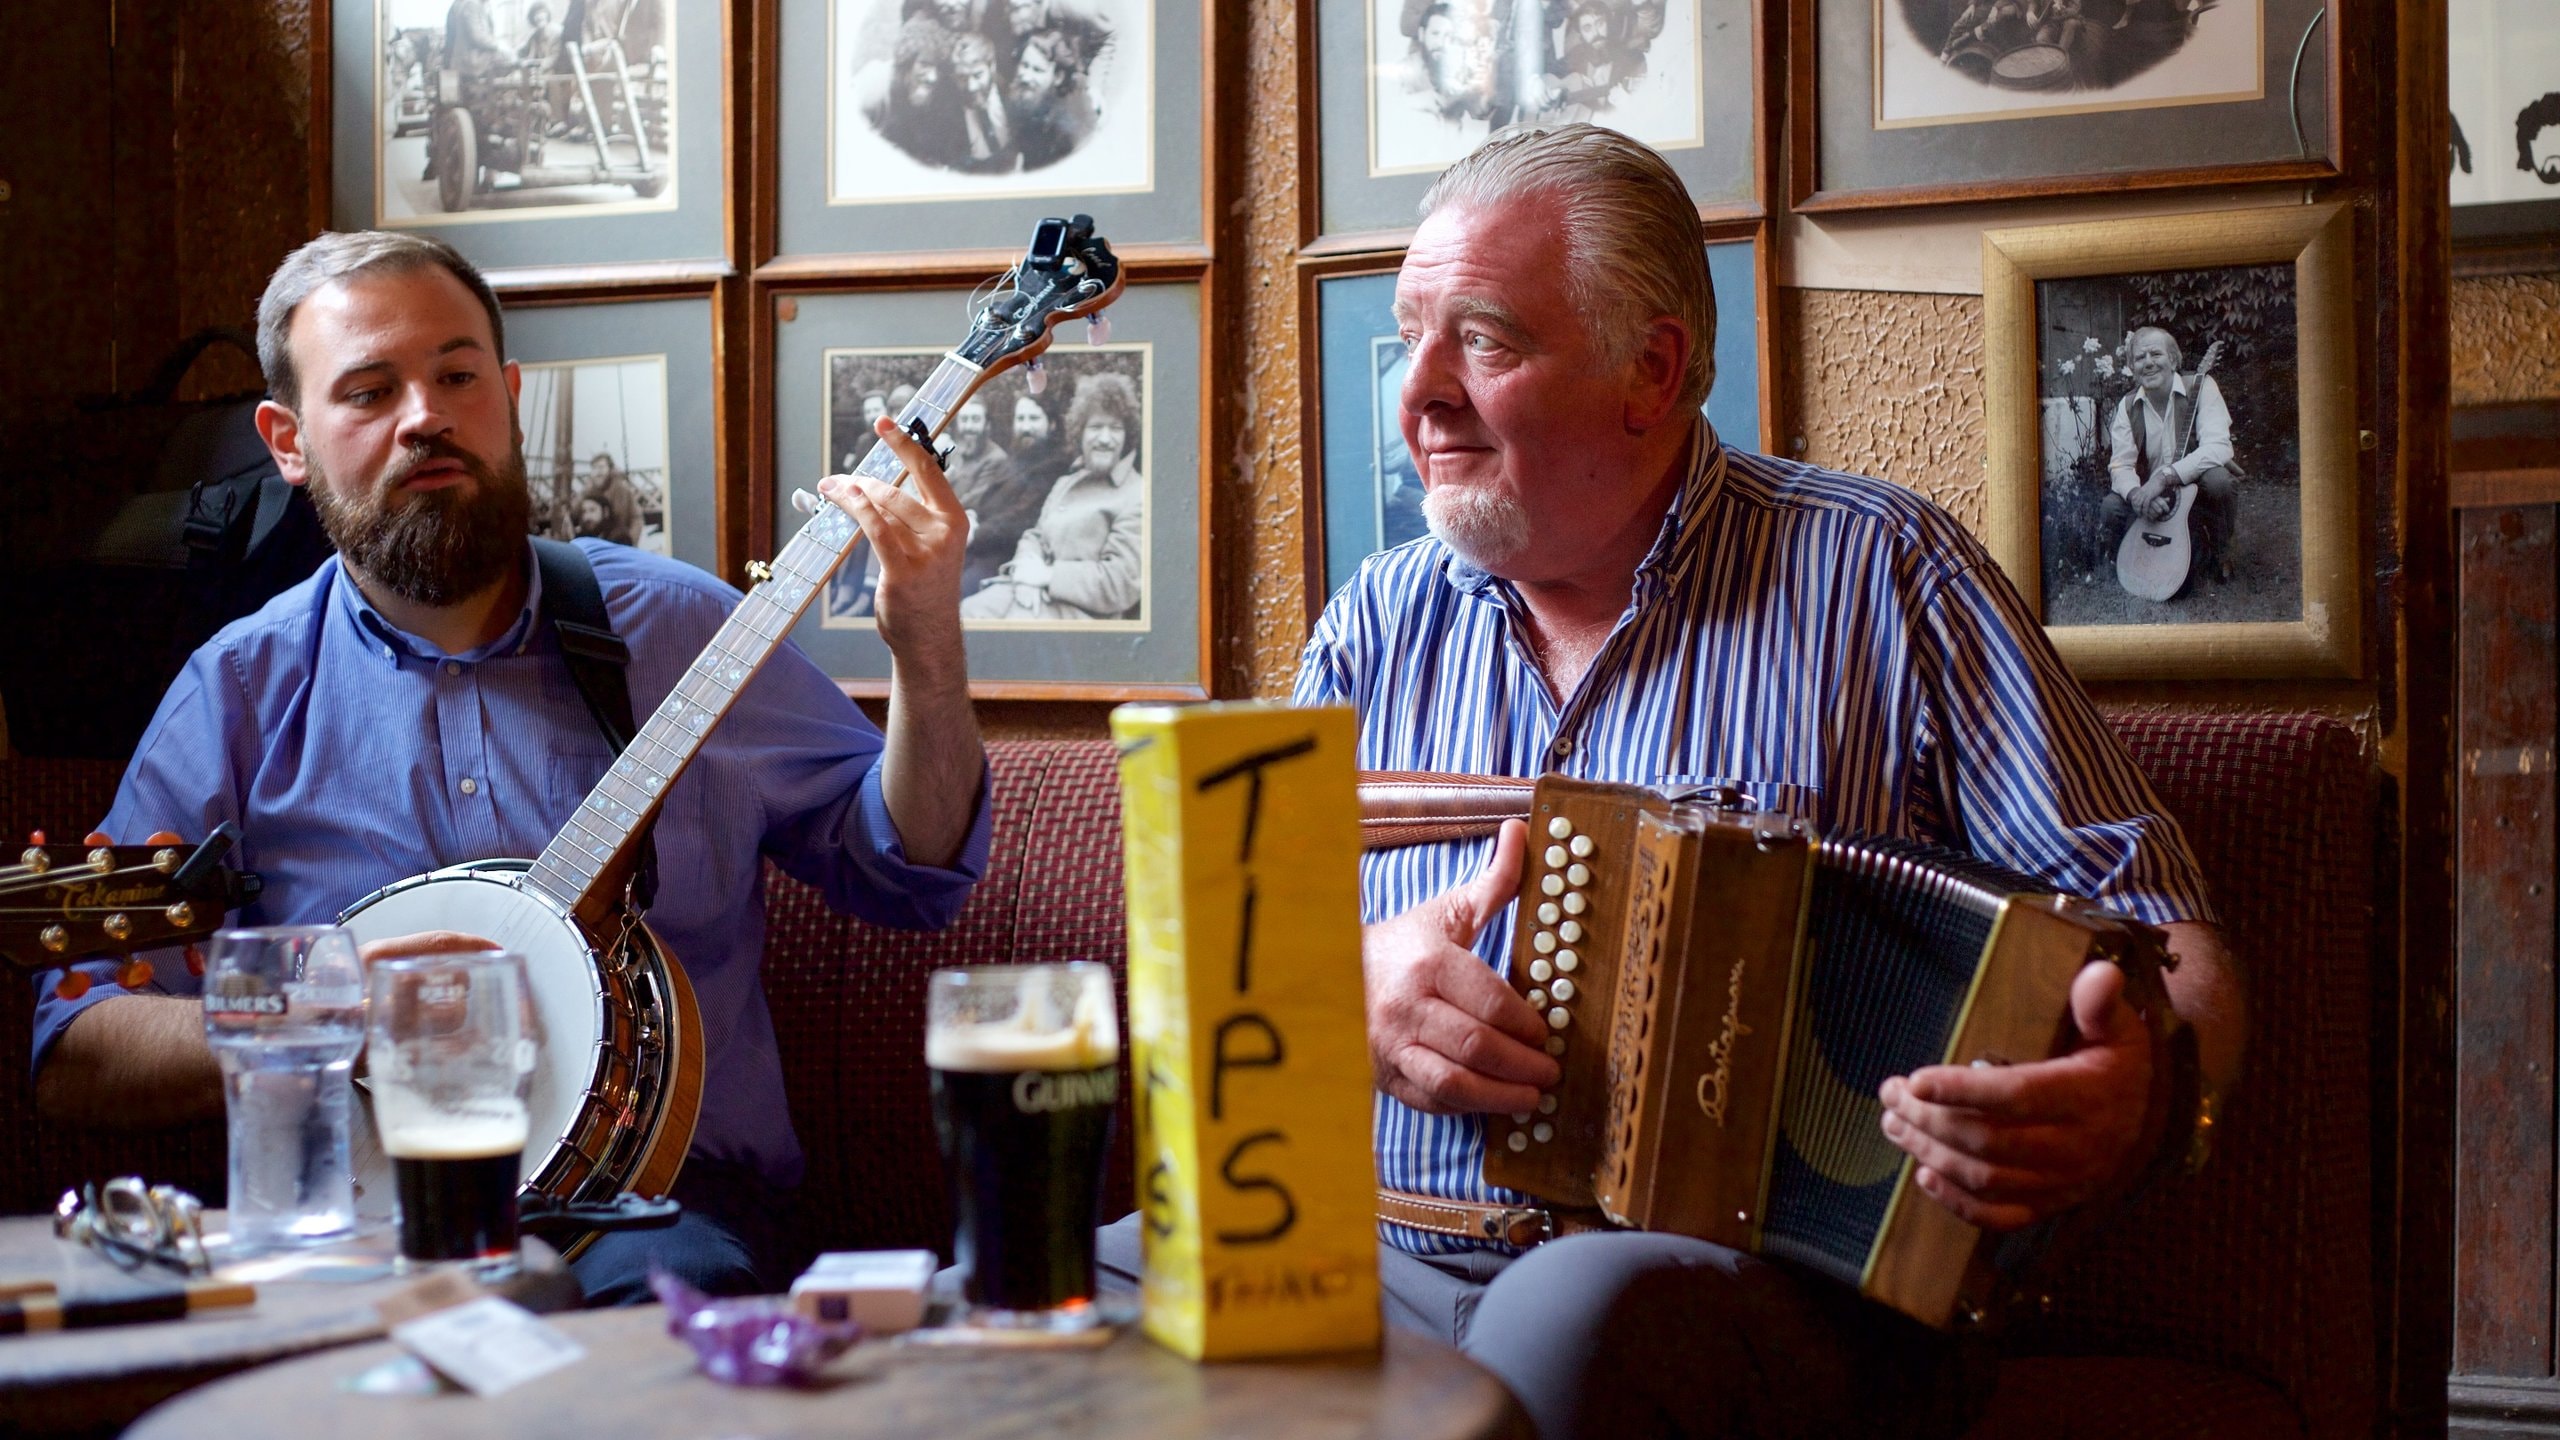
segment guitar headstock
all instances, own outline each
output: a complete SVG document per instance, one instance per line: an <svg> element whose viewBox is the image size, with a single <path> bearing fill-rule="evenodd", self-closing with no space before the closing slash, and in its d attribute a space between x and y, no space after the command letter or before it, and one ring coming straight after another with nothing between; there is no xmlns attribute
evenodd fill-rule
<svg viewBox="0 0 2560 1440"><path fill-rule="evenodd" d="M2196 377L2201 378L2210 373L2217 363L2224 347L2224 342L2218 339L2209 344L2208 348L2195 370Z"/></svg>
<svg viewBox="0 0 2560 1440"><path fill-rule="evenodd" d="M239 838L237 828L226 822L199 844L131 845L31 844L18 849L14 864L0 867L0 960L29 971L52 970L82 959L129 956L135 952L204 938L222 927L226 916L261 892L260 877L220 863ZM149 965L138 961L120 980L137 985L149 979ZM85 976L66 971L67 999L86 989Z"/></svg>
<svg viewBox="0 0 2560 1440"><path fill-rule="evenodd" d="M1034 358L1051 343L1052 328L1068 319L1093 316L1118 296L1124 284L1120 263L1088 214L1065 219L1053 217L1040 221L1024 257L1001 279L994 294L979 308L969 335L955 350L987 376Z"/></svg>

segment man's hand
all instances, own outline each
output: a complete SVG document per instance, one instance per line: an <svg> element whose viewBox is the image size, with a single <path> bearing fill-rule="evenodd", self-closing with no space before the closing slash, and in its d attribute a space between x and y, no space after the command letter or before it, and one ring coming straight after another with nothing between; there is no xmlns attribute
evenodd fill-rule
<svg viewBox="0 0 2560 1440"><path fill-rule="evenodd" d="M1548 1028L1525 1000L1468 948L1516 889L1526 841L1526 825L1514 819L1503 824L1492 859L1474 880L1433 897L1396 917L1364 927L1362 943L1371 1052L1377 1088L1410 1107L1432 1113L1518 1113L1533 1110L1540 1090L1560 1078L1560 1067L1542 1049Z"/></svg>
<svg viewBox="0 0 2560 1440"><path fill-rule="evenodd" d="M2114 965L2098 961L2083 968L2071 989L2071 1007L2082 1047L2056 1059L1994 1067L1930 1066L1883 1083L1884 1134L1920 1163L1915 1173L1920 1187L1964 1220L1987 1230L2008 1231L2034 1223L2099 1194L2137 1162L2154 1062L2149 1029L2122 997L2123 975Z"/></svg>
<svg viewBox="0 0 2560 1440"><path fill-rule="evenodd" d="M880 558L882 574L875 594L875 611L883 641L902 659L919 647L959 646L958 606L969 528L967 512L934 458L888 416L875 421L875 431L916 482L914 494L866 476L833 475L820 481L820 493L852 515Z"/></svg>

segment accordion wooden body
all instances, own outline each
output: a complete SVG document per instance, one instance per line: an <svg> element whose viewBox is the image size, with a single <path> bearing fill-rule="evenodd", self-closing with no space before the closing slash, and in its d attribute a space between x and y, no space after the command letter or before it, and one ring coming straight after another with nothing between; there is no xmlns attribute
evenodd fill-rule
<svg viewBox="0 0 2560 1440"><path fill-rule="evenodd" d="M2047 1058L2072 1044L2068 992L2084 963L2106 958L2126 968L2129 1001L2162 1015L2160 932L1966 857L1901 841L1824 840L1798 820L1645 789L1549 777L1537 783L1509 979L1545 1018L1564 1077L1532 1114L1488 1117L1484 1178L1561 1206L1594 1206L1615 1224L1685 1234L1810 1268L1940 1329L1981 1322L1994 1307L2002 1273L1990 1240L1918 1189L1909 1158L1881 1133L1880 1083L1930 1064L1998 1064Z"/></svg>

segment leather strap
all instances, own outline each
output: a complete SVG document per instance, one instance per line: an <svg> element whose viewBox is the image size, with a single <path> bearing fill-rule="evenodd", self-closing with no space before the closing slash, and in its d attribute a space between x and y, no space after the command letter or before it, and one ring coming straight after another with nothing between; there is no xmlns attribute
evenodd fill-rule
<svg viewBox="0 0 2560 1440"><path fill-rule="evenodd" d="M1361 840L1366 851L1493 835L1505 819L1528 816L1536 783L1532 778L1428 772L1364 771L1358 776Z"/></svg>
<svg viewBox="0 0 2560 1440"><path fill-rule="evenodd" d="M1479 1241L1491 1241L1527 1248L1564 1235L1613 1228L1596 1212L1537 1207L1466 1203L1381 1187L1377 1193L1377 1212L1380 1220L1437 1235Z"/></svg>

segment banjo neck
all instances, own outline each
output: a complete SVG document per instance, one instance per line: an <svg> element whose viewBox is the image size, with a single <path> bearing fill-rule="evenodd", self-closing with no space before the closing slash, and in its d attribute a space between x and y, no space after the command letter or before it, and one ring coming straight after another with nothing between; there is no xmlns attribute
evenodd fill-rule
<svg viewBox="0 0 2560 1440"><path fill-rule="evenodd" d="M838 505L822 502L768 566L757 570L755 584L525 874L525 882L599 931L618 909L640 837L672 787L751 678L781 645L861 535L852 517ZM1040 220L1025 254L975 309L970 332L940 363L897 417L898 426L928 448L966 398L995 373L1032 360L1051 343L1051 330L1066 319L1095 316L1124 286L1120 264L1087 215ZM894 485L904 473L889 445L880 442L856 466L854 474Z"/></svg>
<svg viewBox="0 0 2560 1440"><path fill-rule="evenodd" d="M741 602L530 868L528 882L584 918L595 918L617 905L643 829L748 681L778 649L860 537L857 523L839 506L823 502L769 565L769 576L752 585ZM935 435L983 378L982 368L956 352L948 352L896 420L909 434ZM894 484L903 472L889 445L875 444L852 473Z"/></svg>

